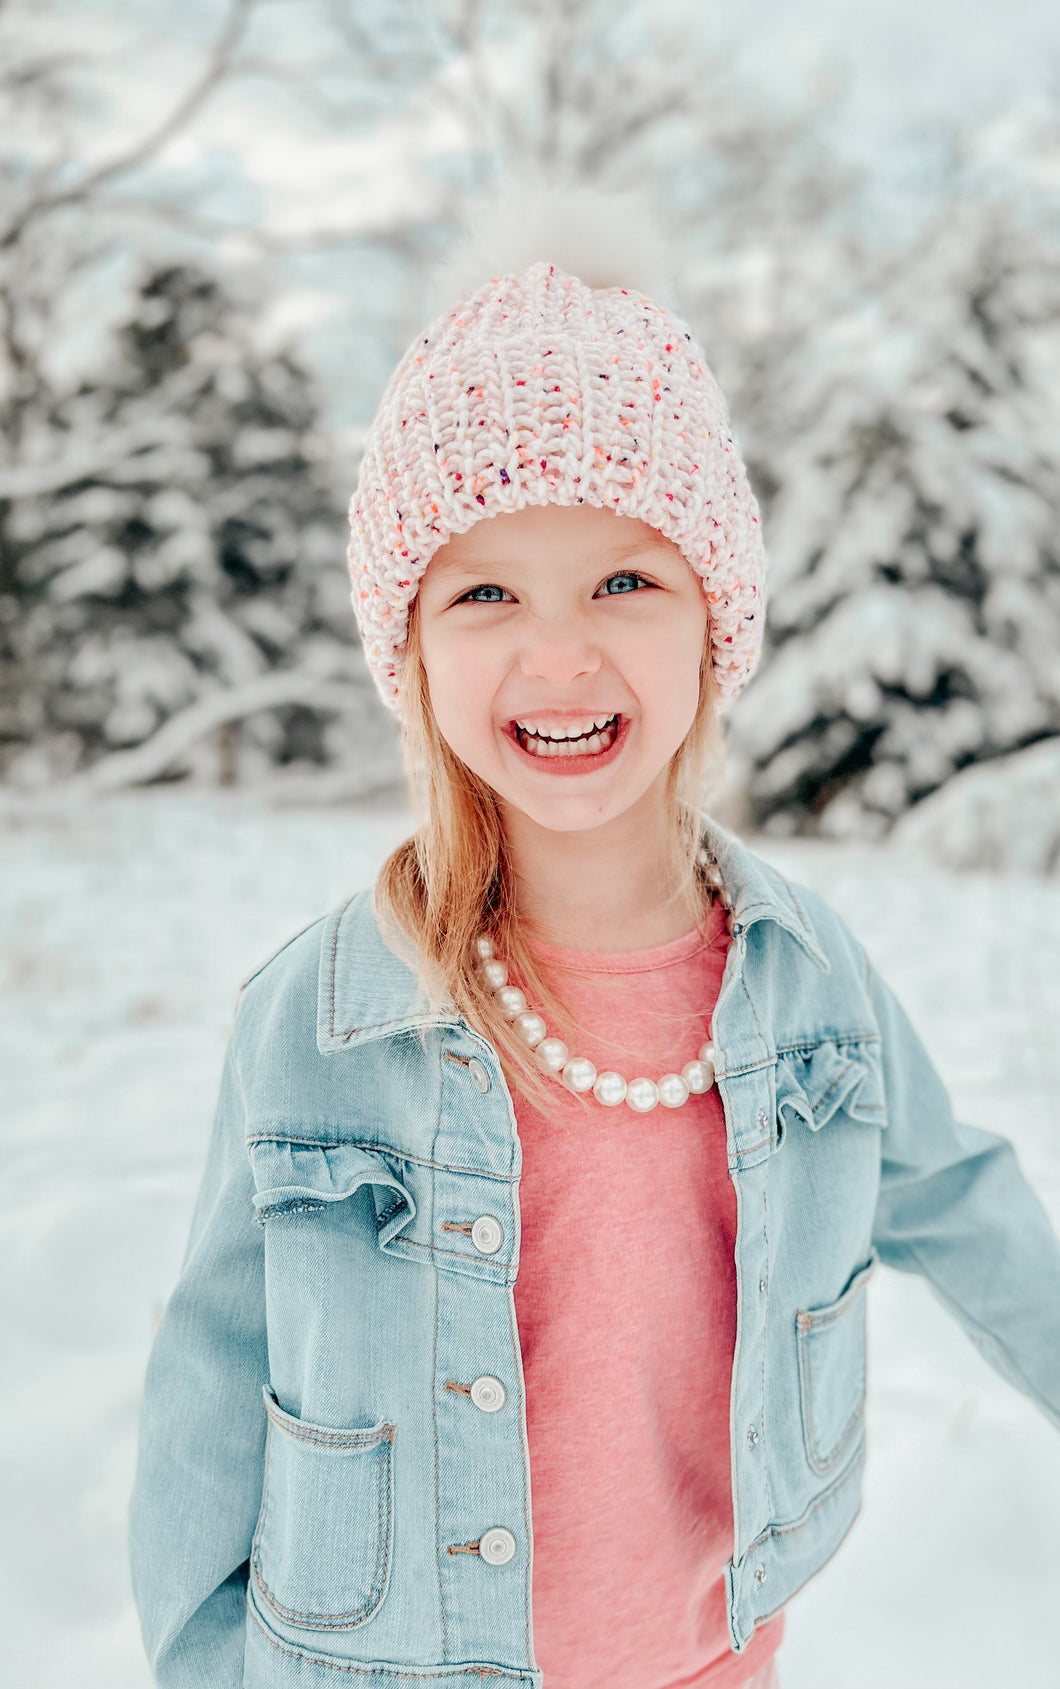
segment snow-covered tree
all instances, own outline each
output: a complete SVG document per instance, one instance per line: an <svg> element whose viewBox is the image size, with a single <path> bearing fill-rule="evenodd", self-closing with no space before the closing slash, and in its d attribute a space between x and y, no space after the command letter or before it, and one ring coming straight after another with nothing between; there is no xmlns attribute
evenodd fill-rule
<svg viewBox="0 0 1060 1689"><path fill-rule="evenodd" d="M291 355L255 349L252 315L205 272L178 265L147 278L108 362L93 381L23 409L21 465L0 480L0 752L14 777L35 782L148 740L173 716L223 728L204 753L222 778L231 779L264 763L347 761L371 692L354 640L343 558L346 532L339 500L330 484L313 382Z"/></svg>
<svg viewBox="0 0 1060 1689"><path fill-rule="evenodd" d="M969 198L937 219L910 248L886 258L869 252L844 310L777 354L753 421L752 455L764 466L770 570L768 646L761 674L734 710L732 733L755 819L780 827L874 836L965 765L1023 747L1060 729L1060 255L1045 233L1001 205Z"/></svg>

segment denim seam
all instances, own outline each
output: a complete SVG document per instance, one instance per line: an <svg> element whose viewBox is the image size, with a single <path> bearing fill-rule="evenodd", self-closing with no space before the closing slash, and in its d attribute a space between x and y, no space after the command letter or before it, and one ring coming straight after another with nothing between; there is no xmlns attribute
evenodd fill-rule
<svg viewBox="0 0 1060 1689"><path fill-rule="evenodd" d="M356 1449L370 1448L385 1442L393 1442L395 1427L392 1423L384 1422L377 1427L355 1431L334 1430L301 1422L289 1423L293 1416L282 1417L266 1404L267 1416L280 1432L300 1441L323 1446Z"/></svg>
<svg viewBox="0 0 1060 1689"><path fill-rule="evenodd" d="M344 1042L361 1033L383 1034L393 1027L411 1031L421 1028L452 1028L457 1031L466 1030L466 1024L456 1015L437 1015L411 1009L386 1021L370 1022L360 1026L352 1026L341 1032L337 1032L332 1028L331 1036Z"/></svg>
<svg viewBox="0 0 1060 1689"><path fill-rule="evenodd" d="M741 968L739 982L753 1019L756 1032L761 1044L767 1048L771 1046L771 1041L765 1034L758 1016L754 1001L747 983L746 971Z"/></svg>
<svg viewBox="0 0 1060 1689"><path fill-rule="evenodd" d="M814 1499L803 1516L790 1524L771 1524L765 1528L749 1547L741 1562L741 1566L767 1541L794 1535L808 1526L817 1512L835 1498L839 1493L858 1473L864 1462L865 1452L863 1443L847 1466L829 1488Z"/></svg>
<svg viewBox="0 0 1060 1689"><path fill-rule="evenodd" d="M858 1505L854 1514L839 1540L829 1553L798 1587L800 1589L817 1576L835 1557L862 1509L862 1500L859 1495ZM781 1611L798 1591L796 1590L774 1607L752 1619L752 1635L760 1626L764 1626ZM813 1511L836 1494L843 1487L848 1477L855 1474L863 1460L863 1455L860 1460L853 1461L848 1473L815 1505ZM751 1548L759 1547L769 1533L767 1531ZM807 1516L807 1520L790 1528L794 1530L801 1529L803 1524L810 1522Z"/></svg>
<svg viewBox="0 0 1060 1689"><path fill-rule="evenodd" d="M466 1165L449 1163L416 1155L390 1143L376 1140L310 1137L299 1136L288 1131L270 1130L250 1133L244 1139L248 1149L258 1143L283 1143L325 1150L351 1148L386 1154L414 1165L463 1176L479 1177L505 1184L512 1184L517 1176L509 1173L500 1173Z"/></svg>
<svg viewBox="0 0 1060 1689"><path fill-rule="evenodd" d="M867 1072L857 1061L848 1061L835 1077L829 1087L818 1100L810 1105L814 1116L824 1109L845 1078L852 1072L860 1068L862 1080ZM856 1081L854 1086L850 1087L844 1095L851 1095L860 1081Z"/></svg>
<svg viewBox="0 0 1060 1689"><path fill-rule="evenodd" d="M809 1055L825 1045L843 1046L869 1044L882 1044L880 1032L866 1032L864 1033L844 1033L825 1036L815 1039L804 1039L792 1043L778 1044L776 1048L777 1055L804 1053Z"/></svg>
<svg viewBox="0 0 1060 1689"><path fill-rule="evenodd" d="M285 1621L316 1630L348 1630L356 1628L375 1612L382 1600L387 1580L392 1530L392 1464L393 1426L387 1426L390 1435L360 1447L377 1449L383 1458L377 1460L377 1513L376 1560L368 1598L361 1606L338 1614L313 1614L284 1605L266 1581L260 1562L261 1537L267 1513L269 1449L267 1444L260 1527L255 1535L251 1559L255 1582L267 1604ZM270 1424L286 1435L286 1427L266 1410ZM308 1442L323 1441L291 1432L296 1439ZM358 1445L341 1443L331 1446L350 1447Z"/></svg>
<svg viewBox="0 0 1060 1689"><path fill-rule="evenodd" d="M434 1276L434 1324L432 1362L432 1429L434 1448L436 1555L436 1572L438 1583L442 1654L442 1661L448 1661L448 1639L445 1586L443 1572L440 1485L440 1452L438 1432L437 1368L440 1293L437 1272ZM441 1131L443 1103L443 1090L442 1073L439 1056L438 1112L436 1117L432 1142L432 1157ZM434 1231L436 1200L435 1181L432 1176L429 1224L432 1237Z"/></svg>
<svg viewBox="0 0 1060 1689"><path fill-rule="evenodd" d="M532 1658L532 1623L531 1578L524 1575L524 1633L527 1657ZM521 1459L522 1475L522 1506L524 1525L524 1536L529 1560L531 1550L532 1532L531 1510L527 1508L527 1477L525 1460ZM510 1288L506 1292L510 1339L515 1353L519 1348L519 1339L515 1315L514 1296ZM522 1440L520 1427L520 1444Z"/></svg>
<svg viewBox="0 0 1060 1689"><path fill-rule="evenodd" d="M749 1154L767 1145L779 1143L779 1134L775 1132L768 1136L759 1139L748 1145L740 1145L735 1153L737 1161Z"/></svg>
<svg viewBox="0 0 1060 1689"><path fill-rule="evenodd" d="M772 1279L769 1245L769 1185L768 1176L763 1179L763 1236L766 1265L766 1305L764 1315L763 1332L769 1333L769 1301ZM762 1346L761 1389L761 1400L759 1416L760 1435L764 1437L766 1432L766 1364L768 1343L763 1337ZM772 1478L771 1446L767 1438L762 1457L765 1464L765 1484L768 1508L771 1516L775 1511Z"/></svg>
<svg viewBox="0 0 1060 1689"><path fill-rule="evenodd" d="M819 1476L823 1476L835 1468L848 1447L863 1416L866 1396L866 1369L863 1355L859 1368L856 1402L830 1450L822 1451L818 1448L814 1411L814 1373L807 1333L800 1330L798 1344L800 1357L805 1361L800 1371L800 1388L803 1410L806 1451L810 1466Z"/></svg>
<svg viewBox="0 0 1060 1689"><path fill-rule="evenodd" d="M401 1237L398 1241L407 1246L434 1255L439 1255L465 1262L474 1262L482 1266L494 1265L507 1271L511 1270L511 1263L492 1257L483 1260L480 1254L463 1251L450 1250L435 1244L421 1242L411 1238Z"/></svg>
<svg viewBox="0 0 1060 1689"><path fill-rule="evenodd" d="M303 1660L309 1664L350 1674L379 1677L384 1676L419 1681L429 1681L460 1672L466 1675L491 1676L508 1678L511 1682L526 1685L531 1681L529 1674L482 1665L447 1666L443 1672L436 1669L417 1671L390 1664L372 1665L334 1661L299 1648L269 1631L251 1607L251 1617L269 1645L278 1651Z"/></svg>
<svg viewBox="0 0 1060 1689"><path fill-rule="evenodd" d="M406 1198L402 1195L395 1194L394 1199L386 1208L377 1213L376 1224L378 1229L382 1229L394 1215L400 1212L408 1207Z"/></svg>
<svg viewBox="0 0 1060 1689"><path fill-rule="evenodd" d="M867 1359L864 1341L862 1341L857 1398L830 1451L819 1450L815 1427L814 1400L814 1365L811 1348L812 1335L836 1325L838 1321L853 1313L868 1287L868 1270L862 1269L854 1286L842 1296L834 1306L820 1314L802 1310L796 1317L797 1352L805 1449L810 1466L820 1477L834 1469L845 1453L864 1414L867 1383Z"/></svg>
<svg viewBox="0 0 1060 1689"><path fill-rule="evenodd" d="M334 921L330 965L330 983L329 1028L331 1038L336 1036L335 1024L336 1016L336 976L339 935L342 922L348 910L359 894L355 893L345 901Z"/></svg>

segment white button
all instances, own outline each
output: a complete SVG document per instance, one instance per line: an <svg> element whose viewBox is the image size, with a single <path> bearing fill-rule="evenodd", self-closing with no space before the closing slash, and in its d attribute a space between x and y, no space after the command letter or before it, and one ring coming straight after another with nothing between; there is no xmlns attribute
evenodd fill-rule
<svg viewBox="0 0 1060 1689"><path fill-rule="evenodd" d="M493 1216L485 1215L478 1218L472 1225L471 1238L476 1250L486 1254L493 1254L501 1247L504 1237L501 1225Z"/></svg>
<svg viewBox="0 0 1060 1689"><path fill-rule="evenodd" d="M747 1433L747 1440L748 1446L752 1448L756 1446L759 1440L759 1434L756 1427L753 1424L749 1426Z"/></svg>
<svg viewBox="0 0 1060 1689"><path fill-rule="evenodd" d="M481 1093L485 1093L490 1090L491 1082L488 1072L483 1063L476 1058L471 1058L468 1064L468 1071L474 1083Z"/></svg>
<svg viewBox="0 0 1060 1689"><path fill-rule="evenodd" d="M760 1587L765 1583L767 1574L764 1565L760 1564L755 1567L754 1574L754 1583L756 1587Z"/></svg>
<svg viewBox="0 0 1060 1689"><path fill-rule="evenodd" d="M480 1556L492 1565L501 1565L512 1559L516 1552L517 1545L514 1535L502 1526L490 1529L481 1536L479 1544Z"/></svg>
<svg viewBox="0 0 1060 1689"><path fill-rule="evenodd" d="M500 1380L490 1376L483 1376L476 1379L470 1386L470 1394L472 1402L482 1411L490 1413L498 1411L506 1402L506 1392Z"/></svg>

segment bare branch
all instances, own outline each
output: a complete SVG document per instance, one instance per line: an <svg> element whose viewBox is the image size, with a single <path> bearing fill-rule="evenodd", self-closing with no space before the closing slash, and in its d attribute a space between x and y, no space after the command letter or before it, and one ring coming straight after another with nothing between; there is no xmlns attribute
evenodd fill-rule
<svg viewBox="0 0 1060 1689"><path fill-rule="evenodd" d="M141 165L158 152L200 109L231 68L235 52L257 0L230 0L229 15L212 48L207 62L198 78L159 124L126 150L96 167L67 189L43 193L31 199L0 238L0 249L16 244L30 223L58 209L84 201L101 187Z"/></svg>

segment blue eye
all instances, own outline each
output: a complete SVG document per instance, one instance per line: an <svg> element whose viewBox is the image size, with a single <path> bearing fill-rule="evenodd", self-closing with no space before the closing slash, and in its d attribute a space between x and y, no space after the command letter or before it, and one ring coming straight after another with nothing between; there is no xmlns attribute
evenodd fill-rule
<svg viewBox="0 0 1060 1689"><path fill-rule="evenodd" d="M633 572L620 572L608 577L599 590L603 594L611 596L637 591L641 585L647 585L643 577Z"/></svg>
<svg viewBox="0 0 1060 1689"><path fill-rule="evenodd" d="M457 602L499 603L512 596L495 584L483 584L471 590L460 598Z"/></svg>

